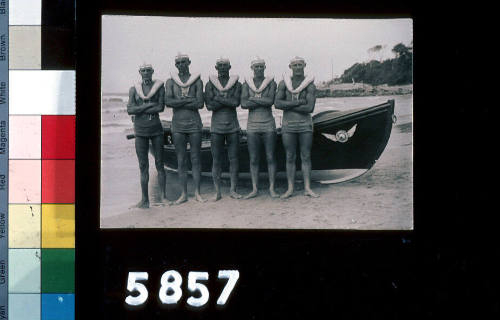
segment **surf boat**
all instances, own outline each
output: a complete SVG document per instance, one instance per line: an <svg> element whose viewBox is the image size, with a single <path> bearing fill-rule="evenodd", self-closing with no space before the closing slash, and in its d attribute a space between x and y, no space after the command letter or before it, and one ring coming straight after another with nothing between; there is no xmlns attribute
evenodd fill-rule
<svg viewBox="0 0 500 320"><path fill-rule="evenodd" d="M395 100L389 100L384 103L369 107L352 109L344 111L332 110L326 111L313 115L313 143L311 152L312 170L329 170L352 171L353 173L337 181L344 181L357 177L370 169L380 157L388 142L393 124L397 120L394 114ZM164 161L167 169L176 170L178 165L172 137L170 121L162 121L165 136L164 153ZM202 131L201 163L203 172L211 172L212 166L212 158L210 140L210 127L204 127ZM239 153L239 169L241 173L249 172L249 156L247 143L246 130L241 130ZM281 139L281 128L277 128L278 140L276 146L277 172L285 171L285 153ZM262 146L259 168L261 172L267 172L267 167L264 150ZM222 166L223 172L229 172L229 162L227 156L227 150L225 150ZM186 160L188 170L191 169L189 144L188 147ZM297 154L297 170L300 170L300 155Z"/></svg>
<svg viewBox="0 0 500 320"><path fill-rule="evenodd" d="M321 112L313 116L313 127L314 133L311 154L312 170L357 169L364 169L369 170L379 158L386 146L391 133L392 126L395 121L394 110L394 100L390 100L382 104L364 108L358 108L345 111L338 111L334 110ZM166 167L172 169L177 169L177 160L170 130L170 121L163 122L165 136L164 159ZM203 172L211 172L212 166L212 158L210 144L210 127L204 127L202 133L201 163ZM246 130L242 130L240 138L239 167L240 172L249 172L249 156L246 135ZM278 128L278 140L276 145L277 171L285 171L285 153L281 139L281 128ZM267 172L267 167L264 150L261 150L261 156L260 171ZM229 163L226 149L222 167L223 171L229 171ZM297 168L300 168L300 156L297 155ZM189 154L187 160L189 170L191 166Z"/></svg>

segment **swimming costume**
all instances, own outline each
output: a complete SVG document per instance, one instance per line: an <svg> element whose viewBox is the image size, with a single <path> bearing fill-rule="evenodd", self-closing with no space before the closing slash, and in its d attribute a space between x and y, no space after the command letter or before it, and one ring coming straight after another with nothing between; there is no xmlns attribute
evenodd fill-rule
<svg viewBox="0 0 500 320"><path fill-rule="evenodd" d="M251 121L249 116L249 118L247 124L247 132L255 133L274 132L276 131L276 126L274 117L271 119L264 121L257 121L255 120Z"/></svg>
<svg viewBox="0 0 500 320"><path fill-rule="evenodd" d="M200 116L198 112L193 110L193 115L192 119L176 119L175 111L172 120L171 131L174 133L198 133L202 131L203 125Z"/></svg>
<svg viewBox="0 0 500 320"><path fill-rule="evenodd" d="M198 110L186 109L181 108L181 109L174 108L173 113L171 129L173 133L198 133L202 131L203 126L200 115ZM179 98L184 96L188 98L191 86L199 79L200 75L199 74L191 75L189 79L185 83L181 81L177 74L171 74L174 85L179 90L173 90L174 94Z"/></svg>
<svg viewBox="0 0 500 320"><path fill-rule="evenodd" d="M212 112L211 125L211 133L226 134L237 132L240 131L240 128L237 116L236 108L232 107L226 107ZM231 95L236 88L237 81L239 77L236 75L231 75L229 80L226 86L222 86L219 81L217 76L211 75L209 78L214 87L214 90L226 96Z"/></svg>
<svg viewBox="0 0 500 320"><path fill-rule="evenodd" d="M313 124L311 114L304 114L296 112L292 109L283 112L282 127L282 133L289 133L313 132ZM287 90L290 94L293 100L297 100L301 98L305 98L306 94L305 90L309 84L314 82L314 77L310 76L306 76L302 82L297 88L293 89L290 75L284 75L284 82Z"/></svg>
<svg viewBox="0 0 500 320"><path fill-rule="evenodd" d="M145 137L150 137L163 134L163 128L158 113L147 114L145 113L140 113L133 116L134 127L134 131L136 136ZM154 83L148 95L144 95L141 82L134 85L135 93L135 101L138 106L142 105L146 102L154 101L158 101L159 95L159 89L163 87L163 83L159 80L154 80Z"/></svg>
<svg viewBox="0 0 500 320"><path fill-rule="evenodd" d="M249 111L247 125L247 132L255 133L264 132L272 132L276 131L276 127L275 120L271 111L271 107L263 107L261 108L257 108ZM273 82L274 77L266 77L263 81L259 88L256 87L254 82L252 78L247 78L245 81L249 88L249 96L254 96L261 97L262 92Z"/></svg>
<svg viewBox="0 0 500 320"><path fill-rule="evenodd" d="M285 133L294 133L309 132L313 132L313 124L311 115L306 115L309 116L301 120L290 120L286 119L286 114L284 114L282 125L282 132Z"/></svg>

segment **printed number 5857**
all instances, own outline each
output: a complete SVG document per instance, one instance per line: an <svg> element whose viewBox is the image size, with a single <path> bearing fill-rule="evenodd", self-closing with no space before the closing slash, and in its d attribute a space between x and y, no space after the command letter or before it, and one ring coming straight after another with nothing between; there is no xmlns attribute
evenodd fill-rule
<svg viewBox="0 0 500 320"><path fill-rule="evenodd" d="M168 270L161 276L161 286L158 293L160 301L164 304L176 304L182 298L182 291L181 287L182 281L182 276L175 270ZM145 284L137 281L147 281L149 276L147 272L129 272L127 283L127 291L131 293L126 297L125 301L128 305L135 306L139 306L145 303L148 298L148 291ZM193 294L197 291L200 293L199 297L190 296L187 300L188 305L195 307L202 307L209 301L209 291L205 284L198 281L207 281L209 278L208 272L188 272L188 290ZM220 270L218 274L218 279L228 279L226 284L217 301L217 305L224 305L227 301L239 278L239 270Z"/></svg>

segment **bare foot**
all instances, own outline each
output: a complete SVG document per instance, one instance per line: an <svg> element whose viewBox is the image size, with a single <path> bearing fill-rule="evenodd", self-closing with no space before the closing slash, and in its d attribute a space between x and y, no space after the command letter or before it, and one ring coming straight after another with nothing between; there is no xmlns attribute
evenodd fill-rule
<svg viewBox="0 0 500 320"><path fill-rule="evenodd" d="M186 194L182 193L181 196L173 203L177 205L182 203L187 202L187 198Z"/></svg>
<svg viewBox="0 0 500 320"><path fill-rule="evenodd" d="M251 193L245 196L244 199L248 199L256 197L258 193L257 189L253 189Z"/></svg>
<svg viewBox="0 0 500 320"><path fill-rule="evenodd" d="M203 199L199 193L195 193L195 200L202 203L208 201L205 199Z"/></svg>
<svg viewBox="0 0 500 320"><path fill-rule="evenodd" d="M234 199L241 199L242 197L243 196L239 194L235 191L230 191L230 197Z"/></svg>
<svg viewBox="0 0 500 320"><path fill-rule="evenodd" d="M149 208L149 201L145 200L142 200L140 201L134 206L131 208L138 208L145 209Z"/></svg>
<svg viewBox="0 0 500 320"><path fill-rule="evenodd" d="M287 192L283 194L279 197L282 199L286 199L292 196L293 192L293 189L289 189L286 191Z"/></svg>
<svg viewBox="0 0 500 320"><path fill-rule="evenodd" d="M280 195L273 190L275 189L270 189L269 192L270 192L270 196L273 198L278 198L279 196Z"/></svg>
<svg viewBox="0 0 500 320"><path fill-rule="evenodd" d="M170 206L174 203L173 202L167 199L166 196L164 198L163 196L161 200L160 200L163 205L167 205Z"/></svg>
<svg viewBox="0 0 500 320"><path fill-rule="evenodd" d="M315 193L310 189L305 189L304 194L306 196L312 197L314 198L318 198L319 196L319 195Z"/></svg>
<svg viewBox="0 0 500 320"><path fill-rule="evenodd" d="M216 195L212 198L212 202L213 200L214 202L219 200L221 199L221 195L220 193L216 193Z"/></svg>

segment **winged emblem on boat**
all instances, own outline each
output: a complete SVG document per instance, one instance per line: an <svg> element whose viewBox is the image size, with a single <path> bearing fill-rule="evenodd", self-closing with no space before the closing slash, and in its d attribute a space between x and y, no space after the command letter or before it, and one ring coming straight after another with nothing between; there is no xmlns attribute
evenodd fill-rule
<svg viewBox="0 0 500 320"><path fill-rule="evenodd" d="M331 140L335 142L345 143L346 142L354 135L357 125L356 123L352 128L347 131L343 130L341 130L337 131L335 135L332 134L322 133L322 135Z"/></svg>

